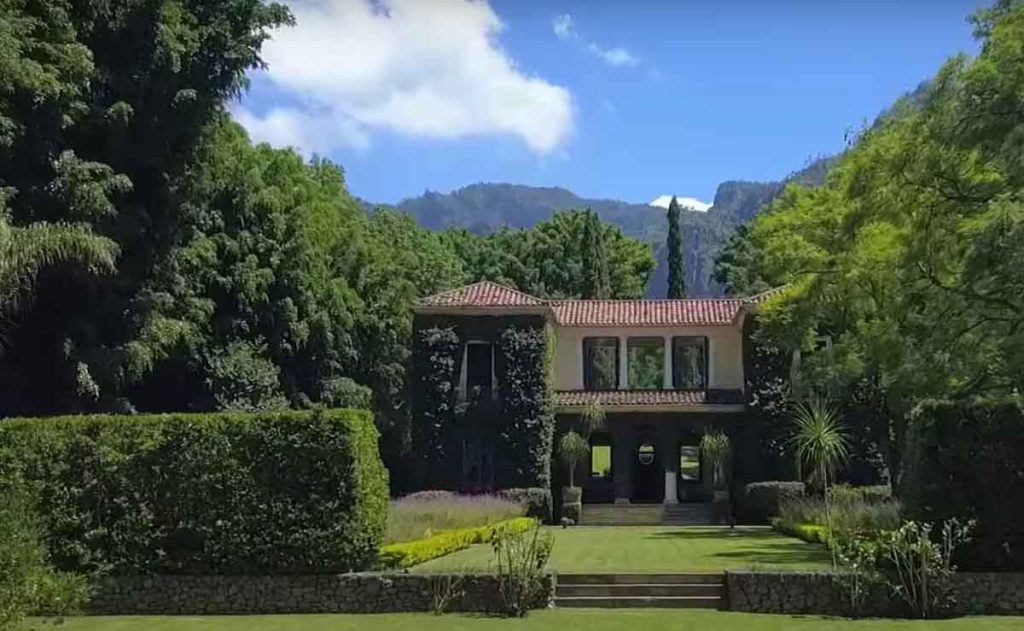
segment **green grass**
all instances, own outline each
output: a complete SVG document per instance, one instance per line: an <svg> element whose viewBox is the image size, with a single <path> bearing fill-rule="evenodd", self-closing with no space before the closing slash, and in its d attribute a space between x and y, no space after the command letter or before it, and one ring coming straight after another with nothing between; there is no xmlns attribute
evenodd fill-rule
<svg viewBox="0 0 1024 631"><path fill-rule="evenodd" d="M727 570L756 567L766 569L815 569L828 567L830 558L826 548L776 533L765 527L709 528L633 527L576 527L568 529L551 528L555 541L550 566L558 572L635 572L642 573ZM489 545L477 545L450 555L416 566L412 571L425 573L487 569L492 555Z"/></svg>
<svg viewBox="0 0 1024 631"><path fill-rule="evenodd" d="M1009 631L1024 628L1024 617L976 617L939 621L873 620L855 621L817 617L752 614L713 611L645 610L612 610L562 609L532 612L526 619L514 620L455 614L436 616L428 614L251 616L211 617L93 617L71 618L58 628L64 631L217 631L363 631L369 629L385 631L561 631L569 629L576 631L661 631L665 629L685 629L689 631L889 631Z"/></svg>

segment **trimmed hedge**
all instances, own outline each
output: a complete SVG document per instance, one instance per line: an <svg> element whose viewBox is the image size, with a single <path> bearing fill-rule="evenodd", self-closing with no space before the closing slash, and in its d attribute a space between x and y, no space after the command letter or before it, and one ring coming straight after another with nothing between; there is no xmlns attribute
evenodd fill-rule
<svg viewBox="0 0 1024 631"><path fill-rule="evenodd" d="M371 568L384 531L388 496L387 473L378 457L376 428L369 412L341 409L324 411L263 412L248 414L176 414L145 416L88 416L13 420L0 423L0 475L20 474L35 491L52 561L59 569L88 572L96 570L118 574L307 574L355 571Z"/></svg>
<svg viewBox="0 0 1024 631"><path fill-rule="evenodd" d="M552 495L549 489L537 487L529 487L525 488L515 488L505 489L498 492L499 497L520 503L524 506L525 516L535 518L545 523L551 523L553 516L553 502Z"/></svg>
<svg viewBox="0 0 1024 631"><path fill-rule="evenodd" d="M555 425L550 393L550 370L553 348L550 331L544 327L520 327L513 324L502 331L497 347L501 371L498 385L501 401L500 431L497 444L499 467L495 475L500 484L515 487L551 487L551 461Z"/></svg>
<svg viewBox="0 0 1024 631"><path fill-rule="evenodd" d="M977 520L973 541L963 546L957 560L960 568L974 570L1024 570L1024 404L1019 397L999 399L980 399L968 401L931 401L920 404L911 416L900 496L908 518L922 521L939 522L952 518Z"/></svg>
<svg viewBox="0 0 1024 631"><path fill-rule="evenodd" d="M823 526L812 524L797 524L794 526L789 526L782 520L778 518L772 520L773 530L802 540L811 543L820 543L829 546L829 537L827 529Z"/></svg>
<svg viewBox="0 0 1024 631"><path fill-rule="evenodd" d="M742 518L747 521L758 522L766 522L771 518L779 515L782 506L785 502L803 497L805 493L805 484L797 481L764 481L747 484L744 488L743 496L740 505Z"/></svg>
<svg viewBox="0 0 1024 631"><path fill-rule="evenodd" d="M388 569L412 567L466 548L472 545L491 542L499 532L516 533L526 531L536 523L534 519L526 517L518 517L493 524L477 527L446 531L420 540L390 544L381 548L379 554L380 565Z"/></svg>

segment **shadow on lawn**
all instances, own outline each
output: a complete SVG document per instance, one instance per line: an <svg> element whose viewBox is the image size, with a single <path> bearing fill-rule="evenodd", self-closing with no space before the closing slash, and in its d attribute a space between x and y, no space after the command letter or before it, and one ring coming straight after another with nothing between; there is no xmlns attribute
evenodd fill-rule
<svg viewBox="0 0 1024 631"><path fill-rule="evenodd" d="M751 540L769 540L785 544L796 540L776 532L766 527L738 527L734 529L723 527L719 529L710 530L700 529L686 529L664 530L644 535L644 538L659 539L680 539L697 540L701 539L714 540L740 539Z"/></svg>
<svg viewBox="0 0 1024 631"><path fill-rule="evenodd" d="M720 551L709 551L708 557L712 557L745 561L753 565L775 565L784 566L798 564L820 564L829 560L826 550L821 546L786 537L767 529L749 530L738 529L732 530L725 529L718 531L703 531L665 530L646 535L644 539L712 542L716 541L733 543L741 541L749 546Z"/></svg>

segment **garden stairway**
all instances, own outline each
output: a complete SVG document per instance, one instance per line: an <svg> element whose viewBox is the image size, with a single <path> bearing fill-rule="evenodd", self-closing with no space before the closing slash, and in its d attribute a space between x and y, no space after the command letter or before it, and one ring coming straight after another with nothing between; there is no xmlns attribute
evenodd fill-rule
<svg viewBox="0 0 1024 631"><path fill-rule="evenodd" d="M692 525L712 525L711 505L706 503L682 503L673 505L651 504L583 504L580 525L587 526L622 526L657 525L685 526Z"/></svg>
<svg viewBox="0 0 1024 631"><path fill-rule="evenodd" d="M726 608L724 574L558 574L555 591L555 607L627 608L638 607L665 608Z"/></svg>

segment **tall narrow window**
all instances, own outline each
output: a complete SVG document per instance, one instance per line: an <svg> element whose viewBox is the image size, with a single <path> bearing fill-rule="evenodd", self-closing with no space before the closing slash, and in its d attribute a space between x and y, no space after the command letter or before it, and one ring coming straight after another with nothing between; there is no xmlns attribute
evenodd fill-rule
<svg viewBox="0 0 1024 631"><path fill-rule="evenodd" d="M466 393L468 398L491 397L493 384L493 346L488 343L471 343L467 344L466 361Z"/></svg>
<svg viewBox="0 0 1024 631"><path fill-rule="evenodd" d="M632 390L655 390L662 389L664 384L664 340L660 338L629 338L627 343L628 351L628 387Z"/></svg>
<svg viewBox="0 0 1024 631"><path fill-rule="evenodd" d="M610 437L606 435L595 435L591 440L591 458L590 475L592 479L599 480L610 480L612 476L612 466Z"/></svg>
<svg viewBox="0 0 1024 631"><path fill-rule="evenodd" d="M614 390L618 388L618 367L619 342L618 338L586 338L583 343L584 365L584 386L586 390Z"/></svg>
<svg viewBox="0 0 1024 631"><path fill-rule="evenodd" d="M707 370L707 353L708 345L706 337L674 337L673 342L673 385L676 390L703 390L707 388L708 381Z"/></svg>

